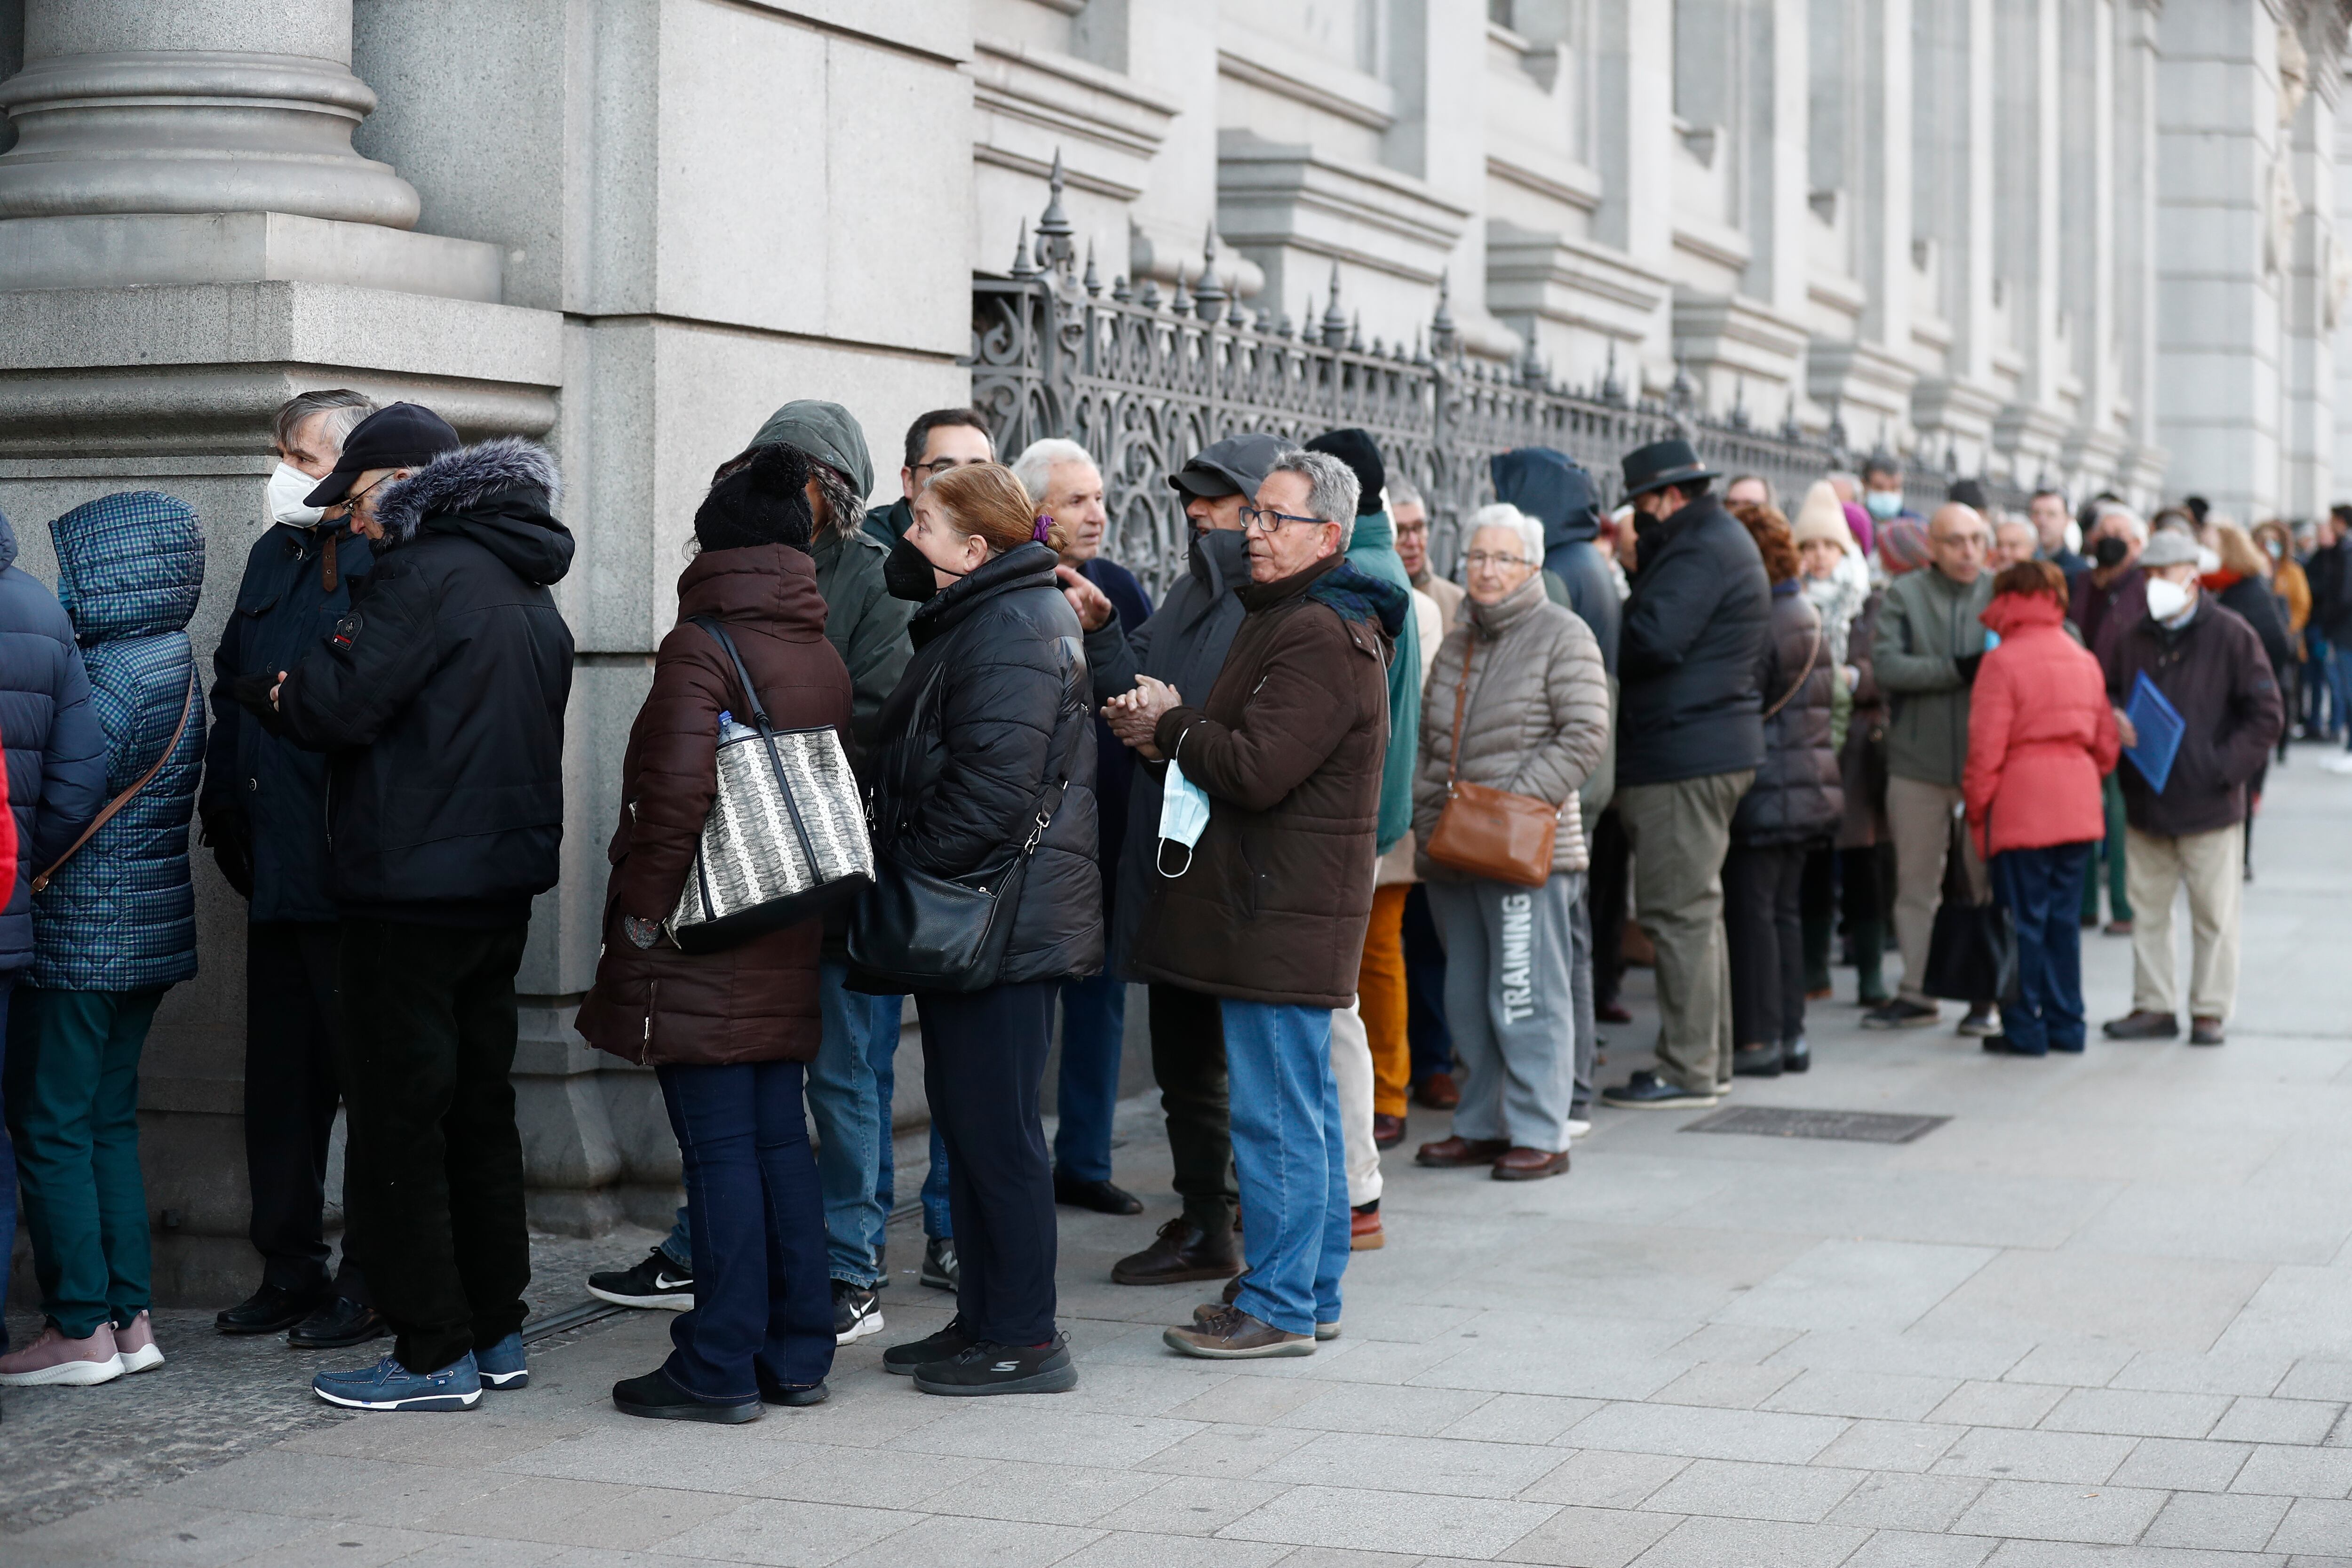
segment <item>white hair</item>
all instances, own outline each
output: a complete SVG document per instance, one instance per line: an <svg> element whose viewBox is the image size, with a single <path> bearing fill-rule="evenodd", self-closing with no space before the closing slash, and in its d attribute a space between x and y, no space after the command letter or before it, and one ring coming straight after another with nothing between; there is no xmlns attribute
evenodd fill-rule
<svg viewBox="0 0 2352 1568"><path fill-rule="evenodd" d="M1426 508L1424 498L1412 481L1400 476L1391 476L1386 482L1386 498L1391 514L1408 505Z"/></svg>
<svg viewBox="0 0 2352 1568"><path fill-rule="evenodd" d="M1034 504L1044 505L1050 487L1052 468L1065 463L1082 463L1100 471L1090 453L1077 442L1059 437L1045 437L1031 442L1011 464L1012 471Z"/></svg>
<svg viewBox="0 0 2352 1568"><path fill-rule="evenodd" d="M1540 521L1529 516L1510 503L1496 502L1479 508L1470 517L1465 541L1475 541L1477 532L1487 528L1501 528L1509 530L1518 534L1523 558L1538 568L1542 565L1544 555L1544 527Z"/></svg>
<svg viewBox="0 0 2352 1568"><path fill-rule="evenodd" d="M1354 470L1339 458L1320 451L1300 448L1282 454L1266 470L1267 476L1284 472L1296 473L1308 480L1307 515L1340 526L1339 552L1344 554L1351 546L1361 485Z"/></svg>

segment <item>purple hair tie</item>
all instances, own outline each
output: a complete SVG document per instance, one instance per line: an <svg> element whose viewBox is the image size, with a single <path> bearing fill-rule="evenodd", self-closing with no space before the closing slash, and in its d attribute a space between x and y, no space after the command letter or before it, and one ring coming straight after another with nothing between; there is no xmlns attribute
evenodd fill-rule
<svg viewBox="0 0 2352 1568"><path fill-rule="evenodd" d="M1032 537L1034 542L1046 542L1053 521L1050 514L1041 513L1035 518Z"/></svg>

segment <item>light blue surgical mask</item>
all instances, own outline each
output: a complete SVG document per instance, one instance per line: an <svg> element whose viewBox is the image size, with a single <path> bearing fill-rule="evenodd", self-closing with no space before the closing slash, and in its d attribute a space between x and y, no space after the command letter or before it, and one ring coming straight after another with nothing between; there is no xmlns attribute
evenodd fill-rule
<svg viewBox="0 0 2352 1568"><path fill-rule="evenodd" d="M1159 831L1159 839L1181 846L1185 851L1184 865L1175 872L1169 872L1164 866L1164 847L1155 846L1155 864L1163 877L1179 878L1191 868L1194 847L1208 825L1211 803L1203 789L1185 776L1180 765L1171 760L1167 767Z"/></svg>
<svg viewBox="0 0 2352 1568"><path fill-rule="evenodd" d="M1902 491L1873 489L1865 492L1864 501L1865 509L1874 521L1885 521L1896 516L1902 510L1903 500Z"/></svg>

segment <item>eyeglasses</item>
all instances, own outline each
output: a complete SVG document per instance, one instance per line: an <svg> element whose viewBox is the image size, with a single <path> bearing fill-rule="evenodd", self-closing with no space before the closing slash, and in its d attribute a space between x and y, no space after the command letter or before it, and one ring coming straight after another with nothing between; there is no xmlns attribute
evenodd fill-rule
<svg viewBox="0 0 2352 1568"><path fill-rule="evenodd" d="M341 511L349 515L354 512L359 501L386 482L391 476L387 475L362 489L350 492L340 501L329 503L321 509L322 514Z"/></svg>
<svg viewBox="0 0 2352 1568"><path fill-rule="evenodd" d="M929 473L935 474L963 466L972 466L991 461L983 458L963 458L947 457L912 465L911 471L919 475Z"/></svg>
<svg viewBox="0 0 2352 1568"><path fill-rule="evenodd" d="M1499 571L1509 567L1532 565L1530 562L1520 556L1473 551L1465 555L1465 565L1471 570L1495 569Z"/></svg>
<svg viewBox="0 0 2352 1568"><path fill-rule="evenodd" d="M1245 504L1241 510L1241 515L1245 526L1268 533L1276 532L1286 524L1296 523L1312 526L1321 525L1329 521L1319 518L1283 513Z"/></svg>

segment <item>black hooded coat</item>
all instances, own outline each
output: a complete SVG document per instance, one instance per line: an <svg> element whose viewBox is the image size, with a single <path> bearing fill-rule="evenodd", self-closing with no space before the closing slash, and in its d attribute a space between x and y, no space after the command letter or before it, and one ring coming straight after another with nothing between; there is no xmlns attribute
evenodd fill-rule
<svg viewBox="0 0 2352 1568"><path fill-rule="evenodd" d="M1540 521L1544 529L1544 566L1560 579L1568 592L1570 607L1587 623L1600 647L1605 669L1612 679L1617 676L1622 605L1596 538L1601 514L1598 491L1589 472L1555 449L1529 447L1497 454L1489 461L1497 499Z"/></svg>

